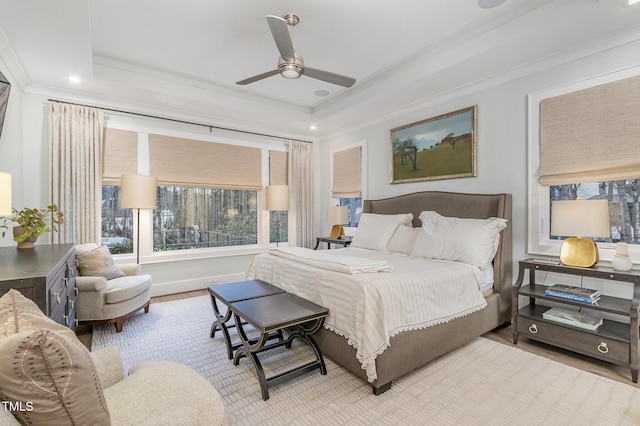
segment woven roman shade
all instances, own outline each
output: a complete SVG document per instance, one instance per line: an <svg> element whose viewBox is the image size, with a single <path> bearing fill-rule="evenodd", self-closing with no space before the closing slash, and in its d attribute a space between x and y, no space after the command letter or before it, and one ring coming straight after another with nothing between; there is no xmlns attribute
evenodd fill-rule
<svg viewBox="0 0 640 426"><path fill-rule="evenodd" d="M102 180L103 184L112 185L120 185L121 176L124 174L137 174L137 136L136 132L109 128L105 129L103 148L103 169Z"/></svg>
<svg viewBox="0 0 640 426"><path fill-rule="evenodd" d="M341 151L335 152L333 156L333 177L332 198L356 198L362 196L361 181L361 155L362 147L357 147Z"/></svg>
<svg viewBox="0 0 640 426"><path fill-rule="evenodd" d="M273 151L269 150L269 171L270 179L269 181L271 185L284 185L288 184L287 180L288 172L288 162L287 160L288 156L287 152L281 151Z"/></svg>
<svg viewBox="0 0 640 426"><path fill-rule="evenodd" d="M245 190L258 190L262 189L261 170L261 150L257 148L171 137L151 134L149 138L150 146L150 174L157 177L158 184L165 186L182 186Z"/></svg>
<svg viewBox="0 0 640 426"><path fill-rule="evenodd" d="M629 78L543 100L540 104L540 174L539 183L546 186L586 182L597 182L640 178L640 76Z"/></svg>

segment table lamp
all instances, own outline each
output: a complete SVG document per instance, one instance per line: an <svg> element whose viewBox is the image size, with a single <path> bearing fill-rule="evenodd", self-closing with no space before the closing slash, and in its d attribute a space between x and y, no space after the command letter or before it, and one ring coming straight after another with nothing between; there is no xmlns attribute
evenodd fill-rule
<svg viewBox="0 0 640 426"><path fill-rule="evenodd" d="M348 215L348 206L329 206L327 210L327 216L329 224L333 225L331 232L330 237L334 239L338 239L345 235L343 224L347 223L349 222Z"/></svg>
<svg viewBox="0 0 640 426"><path fill-rule="evenodd" d="M610 236L608 200L578 200L571 200L553 201L551 215L551 235L568 237L562 243L560 250L560 261L567 266L590 267L596 264L599 260L599 255L596 243L588 237L600 237L605 238Z"/></svg>
<svg viewBox="0 0 640 426"><path fill-rule="evenodd" d="M0 172L0 217L4 217L11 216L12 212L12 190L11 175L8 173Z"/></svg>
<svg viewBox="0 0 640 426"><path fill-rule="evenodd" d="M156 177L152 176L132 174L123 174L121 180L121 185L120 202L121 208L128 208L137 209L137 228L136 251L136 263L139 264L140 228L140 209L155 209L157 204L157 184Z"/></svg>
<svg viewBox="0 0 640 426"><path fill-rule="evenodd" d="M278 237L277 246L279 243L281 238L280 233L280 211L289 209L289 189L288 185L268 185L266 188L267 210L272 211L277 211L277 231Z"/></svg>

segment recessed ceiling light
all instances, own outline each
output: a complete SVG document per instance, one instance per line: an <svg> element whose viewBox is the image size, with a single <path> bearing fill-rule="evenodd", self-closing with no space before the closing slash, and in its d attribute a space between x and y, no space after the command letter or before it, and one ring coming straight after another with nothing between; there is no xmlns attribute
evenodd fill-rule
<svg viewBox="0 0 640 426"><path fill-rule="evenodd" d="M483 9L489 9L497 7L504 3L507 0L478 0L478 6Z"/></svg>
<svg viewBox="0 0 640 426"><path fill-rule="evenodd" d="M69 76L69 78L70 82L75 84L80 83L81 80L80 77L73 75Z"/></svg>
<svg viewBox="0 0 640 426"><path fill-rule="evenodd" d="M324 97L329 95L330 93L329 91L325 90L316 90L314 93L314 95L321 97Z"/></svg>
<svg viewBox="0 0 640 426"><path fill-rule="evenodd" d="M316 130L317 128L317 126L315 125L310 125L310 130Z"/></svg>

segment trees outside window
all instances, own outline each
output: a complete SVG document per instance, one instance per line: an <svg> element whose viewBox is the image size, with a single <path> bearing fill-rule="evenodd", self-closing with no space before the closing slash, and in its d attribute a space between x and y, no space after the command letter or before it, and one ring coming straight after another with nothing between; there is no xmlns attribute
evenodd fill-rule
<svg viewBox="0 0 640 426"><path fill-rule="evenodd" d="M157 207L153 212L153 252L256 244L258 224L257 191L188 187L176 187L158 186L157 191ZM103 244L108 245L112 253L133 253L133 222L131 209L121 209L119 200L120 186L103 186L102 232Z"/></svg>
<svg viewBox="0 0 640 426"><path fill-rule="evenodd" d="M550 186L550 201L561 200L573 200L580 198L585 200L594 199L608 199L610 220L611 234L609 238L600 240L606 242L625 242L629 244L640 244L640 179L625 180L594 183L585 183ZM562 237L550 237L555 240Z"/></svg>

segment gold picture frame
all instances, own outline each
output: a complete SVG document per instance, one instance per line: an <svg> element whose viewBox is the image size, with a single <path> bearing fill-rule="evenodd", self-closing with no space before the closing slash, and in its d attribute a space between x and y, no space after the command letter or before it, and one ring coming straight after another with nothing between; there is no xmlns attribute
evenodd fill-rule
<svg viewBox="0 0 640 426"><path fill-rule="evenodd" d="M399 127L390 130L390 184L469 177L477 177L477 145L476 141L477 129L477 105Z"/></svg>

